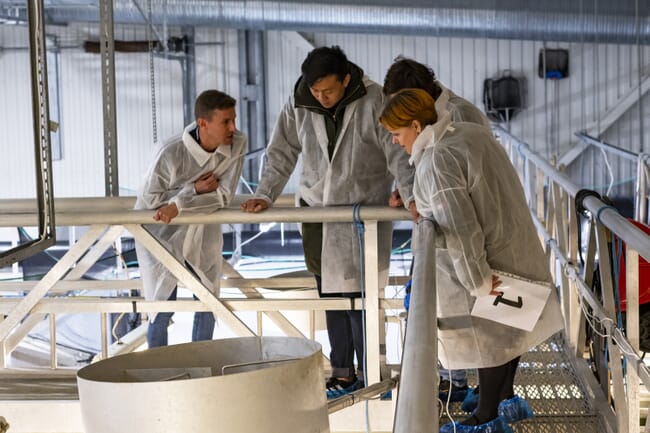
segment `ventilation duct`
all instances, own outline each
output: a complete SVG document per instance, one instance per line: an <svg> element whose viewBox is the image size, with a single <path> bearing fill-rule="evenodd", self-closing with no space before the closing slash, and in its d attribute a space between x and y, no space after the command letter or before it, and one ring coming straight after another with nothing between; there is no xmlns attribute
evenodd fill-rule
<svg viewBox="0 0 650 433"><path fill-rule="evenodd" d="M375 0L364 4L349 5L339 0L329 2L183 0L150 0L154 24L205 26L260 30L287 30L313 32L336 32L397 34L526 40L644 44L650 43L650 19L646 2L636 6L634 0L614 1L615 7L604 1L594 6L591 2L550 1L546 2L493 0L489 1L470 0L426 2L415 0L403 1L398 4ZM49 23L65 24L72 22L99 22L98 6L89 0L46 0L46 14ZM144 23L143 11L147 5L147 0L114 0L114 22L119 23ZM9 11L4 11L3 16L11 15Z"/></svg>

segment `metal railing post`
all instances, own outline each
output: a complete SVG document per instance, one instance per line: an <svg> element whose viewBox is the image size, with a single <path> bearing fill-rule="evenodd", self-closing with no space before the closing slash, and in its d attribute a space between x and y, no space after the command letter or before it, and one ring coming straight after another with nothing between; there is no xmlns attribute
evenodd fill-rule
<svg viewBox="0 0 650 433"><path fill-rule="evenodd" d="M421 219L416 228L417 239L411 296L400 376L401 377L394 422L393 433L431 433L438 432L438 408L436 392L431 392L437 388L437 361L438 357L437 324L437 301L435 247L435 233L433 221Z"/></svg>
<svg viewBox="0 0 650 433"><path fill-rule="evenodd" d="M637 159L637 181L635 187L635 198L634 202L635 206L635 219L644 223L647 223L648 200L647 189L647 173L648 165L647 165L650 155L641 153Z"/></svg>
<svg viewBox="0 0 650 433"><path fill-rule="evenodd" d="M626 336L635 353L638 353L640 344L639 333L639 255L633 248L626 248L626 269L619 270L626 273ZM629 368L626 372L626 384L628 416L628 433L638 433L640 430L640 406L639 389L640 379L635 369Z"/></svg>

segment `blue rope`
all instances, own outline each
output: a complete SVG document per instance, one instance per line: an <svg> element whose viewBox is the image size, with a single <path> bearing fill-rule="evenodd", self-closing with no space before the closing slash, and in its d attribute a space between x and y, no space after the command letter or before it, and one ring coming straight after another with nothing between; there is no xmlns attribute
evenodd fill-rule
<svg viewBox="0 0 650 433"><path fill-rule="evenodd" d="M360 263L360 285L362 301L362 321L364 340L364 354L362 362L363 364L364 382L367 386L366 374L367 376L367 359L365 335L366 335L366 328L365 311L366 307L365 302L365 274L364 251L363 238L364 240L365 227L360 215L361 204L357 203L353 205L353 221L356 225L358 242L359 242Z"/></svg>
<svg viewBox="0 0 650 433"><path fill-rule="evenodd" d="M600 216L603 211L607 209L609 209L613 210L618 213L618 209L612 206L607 205L598 209L596 216L596 219L599 223L604 224L601 220L601 218Z"/></svg>
<svg viewBox="0 0 650 433"><path fill-rule="evenodd" d="M365 230L365 227L360 215L361 204L356 202L353 206L353 213L352 217L357 229L357 236L359 244L360 268L360 285L362 304L362 320L363 346L364 350L362 363L363 367L364 384L368 387L367 374L367 352L366 329L366 315L365 292L365 280L364 247L363 242ZM365 405L366 427L366 431L369 432L369 405L367 399Z"/></svg>
<svg viewBox="0 0 650 433"><path fill-rule="evenodd" d="M517 150L520 156L525 159L525 156L522 150L522 147L527 144L520 142L519 143L517 147Z"/></svg>

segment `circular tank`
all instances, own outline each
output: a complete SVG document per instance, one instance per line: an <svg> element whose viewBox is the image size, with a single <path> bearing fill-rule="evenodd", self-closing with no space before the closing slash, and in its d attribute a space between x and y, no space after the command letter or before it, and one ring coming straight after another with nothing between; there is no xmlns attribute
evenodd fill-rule
<svg viewBox="0 0 650 433"><path fill-rule="evenodd" d="M330 432L323 377L321 346L314 341L288 337L245 337L183 344L157 348L106 359L80 369L77 376L82 416L86 433L121 433L128 431L143 433L174 433L178 432L207 433L312 433Z"/></svg>

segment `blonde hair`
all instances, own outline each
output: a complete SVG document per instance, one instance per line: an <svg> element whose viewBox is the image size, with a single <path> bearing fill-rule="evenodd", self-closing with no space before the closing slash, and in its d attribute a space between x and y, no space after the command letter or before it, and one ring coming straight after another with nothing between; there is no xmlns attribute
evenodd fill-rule
<svg viewBox="0 0 650 433"><path fill-rule="evenodd" d="M437 120L437 114L435 108L435 101L429 93L422 89L408 88L401 90L392 96L384 108L379 119L380 123L387 129L395 129L410 126L415 119L423 126L434 124Z"/></svg>

